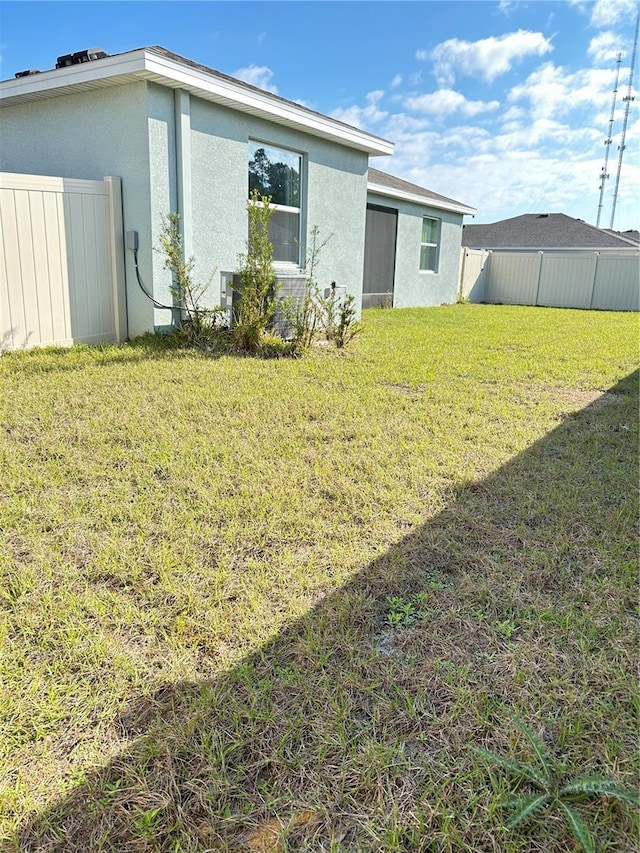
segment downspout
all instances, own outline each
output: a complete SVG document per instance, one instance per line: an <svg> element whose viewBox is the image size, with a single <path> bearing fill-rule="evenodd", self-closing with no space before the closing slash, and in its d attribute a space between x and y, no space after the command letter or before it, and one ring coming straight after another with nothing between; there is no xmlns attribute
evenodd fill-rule
<svg viewBox="0 0 640 853"><path fill-rule="evenodd" d="M193 254L192 201L191 144L190 93L181 89L176 89L174 93L175 117L176 175L176 184L177 212L180 217L180 230L183 246L183 261L187 261Z"/></svg>

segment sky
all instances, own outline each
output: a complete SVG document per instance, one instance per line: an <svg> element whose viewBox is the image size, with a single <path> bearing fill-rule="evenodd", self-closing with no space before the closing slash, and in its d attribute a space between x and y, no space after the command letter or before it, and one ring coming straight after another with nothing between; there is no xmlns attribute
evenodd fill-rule
<svg viewBox="0 0 640 853"><path fill-rule="evenodd" d="M600 227L610 227L638 4L637 0L498 0L411 0L249 2L183 1L39 2L3 0L0 6L0 79L9 79L20 69L53 69L58 55L98 46L110 54L155 44L390 140L397 144L393 157L371 157L370 165L476 208L475 223L491 222L525 213L565 213L596 225L600 198L600 174L609 147L608 173L600 216ZM630 102L614 224L619 231L640 227L640 97ZM605 145L609 132L618 55L622 54L610 146ZM640 79L637 56L634 84Z"/></svg>

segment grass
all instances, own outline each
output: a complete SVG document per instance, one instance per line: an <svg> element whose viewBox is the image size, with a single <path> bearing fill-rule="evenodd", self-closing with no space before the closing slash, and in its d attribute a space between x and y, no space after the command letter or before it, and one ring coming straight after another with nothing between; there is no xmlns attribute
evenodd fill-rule
<svg viewBox="0 0 640 853"><path fill-rule="evenodd" d="M0 358L1 417L0 454L0 849L11 851L332 851L484 851L565 853L574 848L571 834L559 814L508 831L501 803L514 781L479 758L476 747L523 760L528 746L509 715L517 713L562 761L570 777L601 773L630 788L637 784L637 570L638 324L636 315L512 307L459 305L439 309L365 312L366 330L346 352L315 350L302 360L262 361L171 350L148 338L127 346L20 352ZM639 824L630 806L602 798L578 806L602 851L635 851Z"/></svg>

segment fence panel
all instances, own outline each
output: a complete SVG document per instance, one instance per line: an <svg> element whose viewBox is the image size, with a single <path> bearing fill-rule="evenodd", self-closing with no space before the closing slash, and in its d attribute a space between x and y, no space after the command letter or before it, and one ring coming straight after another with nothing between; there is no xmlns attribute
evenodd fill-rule
<svg viewBox="0 0 640 853"><path fill-rule="evenodd" d="M540 272L541 253L492 252L489 260L485 293L487 302L492 303L517 304L529 305L536 304L536 298Z"/></svg>
<svg viewBox="0 0 640 853"><path fill-rule="evenodd" d="M566 307L587 309L590 307L597 256L595 252L575 253L553 253L545 252L543 255L537 305L552 307Z"/></svg>
<svg viewBox="0 0 640 853"><path fill-rule="evenodd" d="M120 180L111 177L102 181L87 181L7 173L0 173L0 213L2 250L0 254L0 349L19 349L50 344L64 345L122 340L127 334L123 327L124 309L124 285L122 269L122 215L119 203Z"/></svg>
<svg viewBox="0 0 640 853"><path fill-rule="evenodd" d="M460 293L474 301L493 303L533 305L587 309L640 311L640 253L632 248L619 250L549 250L541 251L495 250L486 252L463 247L461 255ZM478 275L477 268L482 265L482 272Z"/></svg>
<svg viewBox="0 0 640 853"><path fill-rule="evenodd" d="M602 255L598 259L591 308L636 311L640 310L640 256Z"/></svg>
<svg viewBox="0 0 640 853"><path fill-rule="evenodd" d="M485 297L486 263L490 253L486 251L470 249L463 247L461 261L459 296L472 302L483 302Z"/></svg>

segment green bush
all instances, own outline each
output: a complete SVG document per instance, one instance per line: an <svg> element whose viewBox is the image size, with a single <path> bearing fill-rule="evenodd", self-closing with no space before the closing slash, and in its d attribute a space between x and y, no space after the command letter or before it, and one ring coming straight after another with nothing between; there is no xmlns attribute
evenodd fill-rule
<svg viewBox="0 0 640 853"><path fill-rule="evenodd" d="M262 339L274 315L276 306L274 295L275 274L273 264L273 246L269 238L268 230L270 221L274 211L270 204L270 197L262 196L254 189L247 204L249 219L249 235L246 254L239 255L239 300L234 310L233 325L233 340L237 349L254 354L260 352Z"/></svg>

